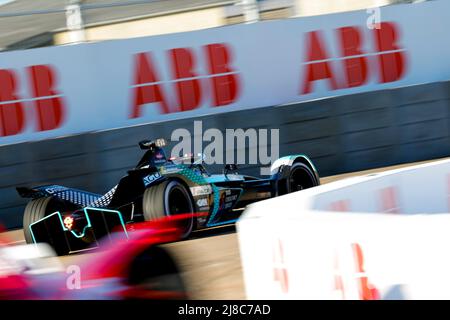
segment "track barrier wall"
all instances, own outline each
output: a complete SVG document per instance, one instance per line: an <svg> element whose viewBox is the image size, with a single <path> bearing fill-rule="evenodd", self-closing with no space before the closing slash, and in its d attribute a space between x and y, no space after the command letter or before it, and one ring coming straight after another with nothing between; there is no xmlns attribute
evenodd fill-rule
<svg viewBox="0 0 450 320"><path fill-rule="evenodd" d="M436 83L332 98L302 103L204 116L195 119L203 121L204 132L207 128L217 128L221 130L228 128L280 128L280 156L302 152L310 156L318 168L320 175L324 176L391 165L450 156L450 125L449 82ZM170 138L172 131L178 128L186 128L193 133L193 118L84 134L40 141L10 145L0 147L0 221L8 227L20 227L25 201L16 194L15 186L32 185L44 183L60 184L100 193L108 191L130 169L136 164L142 153L136 143L143 139L162 137ZM244 174L259 174L259 167L254 165L241 166ZM212 166L211 170L221 170L222 166Z"/></svg>
<svg viewBox="0 0 450 320"><path fill-rule="evenodd" d="M450 295L448 288L450 281L447 270L450 265L450 256L446 254L450 239L448 228L450 221L450 160L443 160L373 175L346 179L311 189L252 204L246 210L237 225L247 298L252 299L448 299Z"/></svg>

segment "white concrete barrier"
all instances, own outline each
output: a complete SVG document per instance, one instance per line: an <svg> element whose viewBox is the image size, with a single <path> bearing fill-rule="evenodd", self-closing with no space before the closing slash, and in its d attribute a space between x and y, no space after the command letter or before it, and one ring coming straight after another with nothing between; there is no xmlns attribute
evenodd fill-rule
<svg viewBox="0 0 450 320"><path fill-rule="evenodd" d="M251 299L450 299L450 273L450 256L447 252L450 244L450 216L449 212L450 160L444 160L368 176L352 178L328 184L312 189L252 204L246 210L237 225L247 296Z"/></svg>

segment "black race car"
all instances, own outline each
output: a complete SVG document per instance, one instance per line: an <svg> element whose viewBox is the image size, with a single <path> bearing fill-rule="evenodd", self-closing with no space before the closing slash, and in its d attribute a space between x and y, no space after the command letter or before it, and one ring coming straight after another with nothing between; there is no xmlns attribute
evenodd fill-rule
<svg viewBox="0 0 450 320"><path fill-rule="evenodd" d="M313 187L320 184L319 176L312 162L304 155L293 155L281 158L272 164L270 178L260 178L238 174L236 165L225 165L222 174L209 174L203 164L203 158L197 159L193 156L177 159L167 159L163 149L165 143L164 138L153 141L143 141L138 144L146 152L134 170L130 170L107 194L101 195L58 185L48 185L30 188L18 187L17 191L23 197L32 199L26 206L23 219L24 234L27 243L48 242L60 255L92 249L98 246L98 240L118 230L125 238L133 222L149 221L168 216L186 213L197 213L185 221L183 228L183 236L187 238L194 229L202 229L235 222L245 207L253 202Z"/></svg>

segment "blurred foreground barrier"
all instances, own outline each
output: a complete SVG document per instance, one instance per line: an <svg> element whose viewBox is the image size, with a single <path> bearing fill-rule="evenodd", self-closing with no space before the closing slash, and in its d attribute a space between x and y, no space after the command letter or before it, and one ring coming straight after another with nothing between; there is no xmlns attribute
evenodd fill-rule
<svg viewBox="0 0 450 320"><path fill-rule="evenodd" d="M446 160L363 177L356 177L273 199L256 203L248 207L238 223L238 231L247 297L251 299L450 299L450 273L450 256L447 252L450 244L450 212L450 161Z"/></svg>

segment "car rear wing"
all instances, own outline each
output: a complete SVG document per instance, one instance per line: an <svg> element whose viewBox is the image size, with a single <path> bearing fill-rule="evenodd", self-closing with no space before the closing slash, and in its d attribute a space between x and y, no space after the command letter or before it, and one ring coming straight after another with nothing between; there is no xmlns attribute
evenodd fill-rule
<svg viewBox="0 0 450 320"><path fill-rule="evenodd" d="M54 197L62 199L81 206L83 207L88 206L92 206L97 207L97 205L92 205L93 203L97 203L100 198L102 198L102 195L97 194L81 190L66 187L58 185L45 185L43 186L35 187L31 188L23 187L17 187L16 189L20 196L24 198L29 198L36 199L44 197Z"/></svg>

